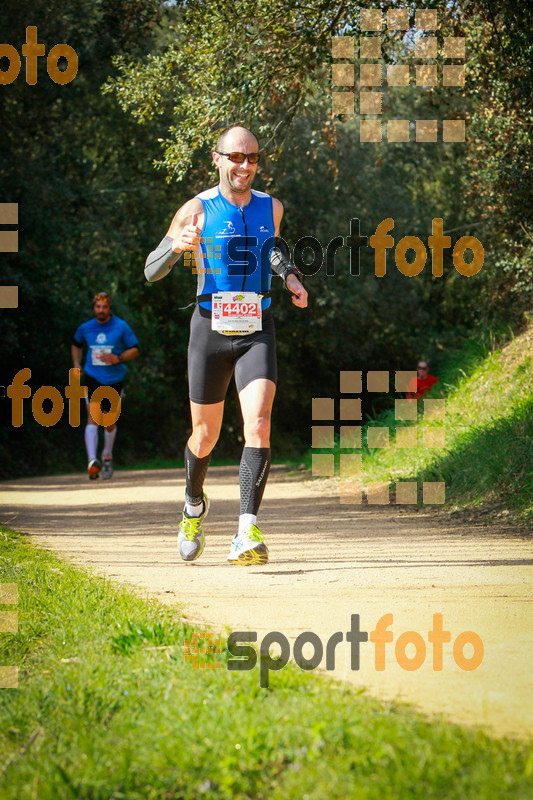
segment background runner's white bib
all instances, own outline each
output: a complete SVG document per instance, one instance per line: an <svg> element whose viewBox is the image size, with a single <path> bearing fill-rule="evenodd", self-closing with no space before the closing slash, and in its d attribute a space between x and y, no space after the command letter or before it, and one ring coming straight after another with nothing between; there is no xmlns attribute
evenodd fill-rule
<svg viewBox="0 0 533 800"><path fill-rule="evenodd" d="M262 330L261 305L260 295L254 292L220 292L212 295L212 329L224 334L235 334L246 335Z"/></svg>
<svg viewBox="0 0 533 800"><path fill-rule="evenodd" d="M94 365L99 365L108 366L101 358L102 355L108 353L112 353L114 347L112 346L91 345L91 363Z"/></svg>

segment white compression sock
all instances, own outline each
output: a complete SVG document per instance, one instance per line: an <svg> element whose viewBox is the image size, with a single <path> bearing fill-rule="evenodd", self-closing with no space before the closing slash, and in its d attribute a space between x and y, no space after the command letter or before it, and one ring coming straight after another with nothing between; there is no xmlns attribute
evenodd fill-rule
<svg viewBox="0 0 533 800"><path fill-rule="evenodd" d="M247 530L251 525L256 523L257 519L257 515L245 513L240 515L239 520L239 534L241 534Z"/></svg>
<svg viewBox="0 0 533 800"><path fill-rule="evenodd" d="M115 428L112 432L104 431L104 449L102 455L103 458L111 458L112 456L113 447L117 431L117 427L115 424Z"/></svg>
<svg viewBox="0 0 533 800"><path fill-rule="evenodd" d="M96 458L96 453L98 441L98 425L87 424L85 430L85 435L84 435L88 458L88 462Z"/></svg>
<svg viewBox="0 0 533 800"><path fill-rule="evenodd" d="M193 505L187 501L185 503L185 513L190 517L199 517L203 513L204 509L204 500L199 505Z"/></svg>

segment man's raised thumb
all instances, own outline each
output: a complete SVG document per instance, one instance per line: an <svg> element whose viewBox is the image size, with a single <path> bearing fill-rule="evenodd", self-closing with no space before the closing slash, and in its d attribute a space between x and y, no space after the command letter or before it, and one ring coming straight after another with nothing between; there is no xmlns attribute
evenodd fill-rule
<svg viewBox="0 0 533 800"><path fill-rule="evenodd" d="M195 227L197 226L198 218L199 214L195 212L195 213L192 214L191 223L191 225Z"/></svg>

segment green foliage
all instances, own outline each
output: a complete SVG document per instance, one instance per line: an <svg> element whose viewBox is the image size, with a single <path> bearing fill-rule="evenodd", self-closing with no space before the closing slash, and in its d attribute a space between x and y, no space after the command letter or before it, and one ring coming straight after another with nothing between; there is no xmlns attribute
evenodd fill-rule
<svg viewBox="0 0 533 800"><path fill-rule="evenodd" d="M482 203L491 217L497 215L498 226L516 235L527 221L531 206L531 172L529 162L533 116L532 90L533 86L533 10L529 4L516 4L499 1L486 2L473 0L464 4L464 12L472 45L468 55L468 76L469 86L479 100L471 119L472 142L467 151L467 181L471 202Z"/></svg>
<svg viewBox="0 0 533 800"><path fill-rule="evenodd" d="M466 116L467 144L360 144L357 119L331 120L330 34L359 35L359 11L376 3L269 0L159 3L148 0L57 3L10 4L0 20L3 42L23 42L28 19L38 26L39 39L48 44L66 40L79 53L79 74L71 84L60 87L48 79L42 58L37 87L18 79L0 92L2 202L19 202L21 248L19 254L2 254L3 283L20 286L20 308L2 311L2 386L23 366L32 368L31 387L67 385L72 333L91 314L90 299L97 288L113 292L115 313L129 321L141 341L141 357L129 367L117 463L180 458L189 432L186 362L189 313L179 310L194 298L195 279L179 262L165 281L147 286L141 273L146 256L163 236L178 206L216 180L209 155L217 129L238 119L258 131L265 154L255 185L280 197L285 207L282 234L292 247L303 235L317 236L324 250L335 236L348 237L352 217L360 220L362 235L371 236L382 218L393 217L395 242L407 234L427 242L433 217L441 218L454 243L460 235L477 235L485 248L485 265L473 279L459 276L447 249L442 279L430 275L431 253L423 273L412 279L399 274L389 250L387 276L375 278L372 249L361 247L361 275L351 275L347 247L337 252L334 275L326 276L324 267L306 280L311 305L305 313L293 309L288 294L273 279L280 382L273 419L273 452L296 458L308 448L311 398L335 391L339 369L409 369L421 353L434 360L478 331L506 322L519 327L532 294L531 230L526 214L530 174L526 157L530 141L530 46L527 34L531 12L480 0L429 3L439 12L439 35L467 36L467 84L465 89L384 89L384 120ZM69 427L66 417L52 430L36 425L26 400L24 426L16 431L7 423L0 430L0 474L7 476L84 468L81 431ZM231 389L216 459L238 458L242 442L242 423L235 395ZM409 36L388 32L383 35L384 62L413 61ZM179 183L167 186L153 169L154 159ZM382 408L379 401L364 408L372 415ZM410 15L428 3L409 2ZM377 3L385 15L394 2Z"/></svg>
<svg viewBox="0 0 533 800"><path fill-rule="evenodd" d="M415 479L419 481L445 481L447 504L458 507L474 506L491 513L500 513L503 508L525 521L533 522L533 451L531 445L533 438L533 337L530 329L508 342L502 350L492 350L488 337L471 341L460 350L449 354L441 366L434 370L440 381L429 396L446 398L446 416L444 424L446 440L445 449L427 449L423 447L420 429L417 449L366 450L363 463L365 479L376 482ZM396 423L393 410L389 408L372 423L394 430ZM419 401L419 429L436 424L424 422L423 401Z"/></svg>
<svg viewBox="0 0 533 800"><path fill-rule="evenodd" d="M115 635L111 637L111 650L116 653L127 655L131 654L136 647L151 645L155 647L178 643L182 645L185 637L190 638L192 631L177 625L166 625L159 621L148 625L141 622L135 622L128 620L121 630Z"/></svg>
<svg viewBox="0 0 533 800"><path fill-rule="evenodd" d="M182 180L193 165L193 154L206 145L212 148L216 138L215 123L222 127L237 120L250 124L259 120L257 129L260 137L268 140L271 150L279 152L288 129L310 84L309 77L322 68L329 55L331 36L347 4L310 3L304 8L297 3L288 3L277 0L238 0L234 2L206 3L200 0L181 3L173 30L175 35L164 52L150 55L143 63L127 61L124 57L115 58L120 75L107 83L106 91L113 91L122 107L130 110L139 121L144 122L172 107L172 121L164 146L164 158L158 163L172 175Z"/></svg>
<svg viewBox="0 0 533 800"><path fill-rule="evenodd" d="M140 597L64 563L4 529L0 534L1 581L18 583L19 632L0 637L1 663L19 665L19 688L0 691L0 793L5 800L68 800L138 800L210 798L220 800L267 797L282 798L364 797L370 800L456 797L525 800L532 791L532 756L529 744L491 738L481 732L422 717L401 706L382 704L341 685L302 672L293 664L272 675L270 690L260 689L257 670L232 672L223 669L195 670L182 658L181 641L191 633L172 608ZM116 646L120 630L126 637Z"/></svg>
<svg viewBox="0 0 533 800"><path fill-rule="evenodd" d="M37 86L28 86L21 78L3 89L0 99L0 113L3 141L0 157L0 183L3 187L2 202L18 202L20 220L20 252L1 255L4 284L19 286L20 308L3 312L2 385L7 385L22 366L32 369L31 389L44 385L63 387L67 384L72 336L79 324L92 315L90 300L96 290L105 289L114 294L114 312L126 318L141 339L144 352L150 355L136 383L138 416L129 419L145 432L144 446L155 439L153 415L146 413L146 401L158 403L162 414L177 407L160 379L167 357L161 327L171 317L170 325L179 328L177 337L183 349L188 336L174 310L184 296L176 285L148 307L149 290L142 276L143 262L162 219L172 217L176 202L174 194L157 179L150 165L157 148L155 127L142 129L125 116L111 99L103 97L99 89L111 68L111 56L118 51L134 56L150 47L150 32L158 16L158 6L152 1L91 3L80 0L65 7L64 3L21 3L2 12L0 41L24 42L26 25L31 22L37 26L39 40L47 44L66 41L79 53L79 74L68 86L58 86L46 74L46 61L40 58ZM0 447L3 475L81 467L78 459L79 433L62 420L54 430L44 429L34 423L28 407L22 429L12 429L8 415L0 432ZM176 408L184 415L187 402Z"/></svg>
<svg viewBox="0 0 533 800"><path fill-rule="evenodd" d="M467 90L478 99L469 121L471 135L465 159L464 189L469 207L482 207L491 224L491 238L494 266L484 299L497 314L516 320L523 310L531 307L533 279L533 231L531 227L531 198L533 190L530 161L533 114L533 12L530 5L474 0L464 4L471 46L468 53Z"/></svg>

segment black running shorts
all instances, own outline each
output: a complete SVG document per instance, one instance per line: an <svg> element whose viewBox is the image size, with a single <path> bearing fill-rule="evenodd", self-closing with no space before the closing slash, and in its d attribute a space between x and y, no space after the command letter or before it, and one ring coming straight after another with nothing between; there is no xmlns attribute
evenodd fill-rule
<svg viewBox="0 0 533 800"><path fill-rule="evenodd" d="M197 305L191 319L188 359L189 394L192 402L200 404L213 404L224 400L234 370L238 393L253 380L263 378L276 382L277 375L275 331L274 321L269 308L263 313L262 330L246 336L234 335L227 335L211 330L211 312Z"/></svg>
<svg viewBox="0 0 533 800"><path fill-rule="evenodd" d="M86 400L87 405L89 405L90 399L94 391L99 387L104 385L114 389L122 398L123 381L120 381L113 384L103 384L98 381L88 374L84 374L83 378L83 382L88 388L88 396ZM101 402L101 407L102 413L109 413L111 406L110 400L106 397L104 397Z"/></svg>

